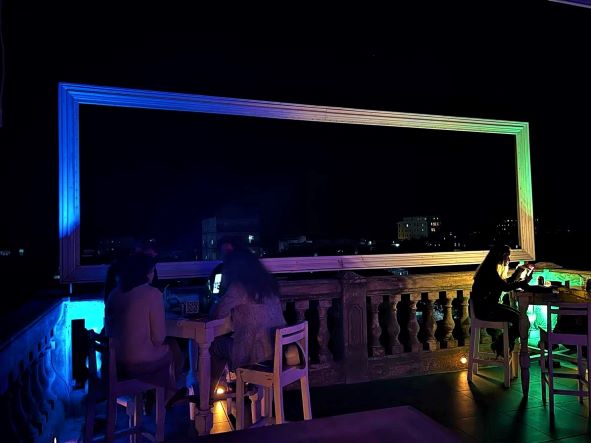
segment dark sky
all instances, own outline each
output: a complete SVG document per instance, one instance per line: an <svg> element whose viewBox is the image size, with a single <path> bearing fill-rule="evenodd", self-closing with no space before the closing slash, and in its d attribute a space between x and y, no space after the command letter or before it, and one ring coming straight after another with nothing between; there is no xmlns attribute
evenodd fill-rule
<svg viewBox="0 0 591 443"><path fill-rule="evenodd" d="M154 237L179 249L199 247L201 219L213 216L228 216L227 207L235 208L239 216L259 216L264 245L276 248L278 238L303 234L313 238L343 238L396 239L396 223L405 215L439 215L447 224L447 229L476 228L510 217L516 218L514 137L510 136L353 125L345 125L242 117L94 107L83 107L81 113L81 185L83 248L96 248L97 240L115 235ZM468 204L479 209L468 216Z"/></svg>
<svg viewBox="0 0 591 443"><path fill-rule="evenodd" d="M160 3L155 7L99 4L45 2L34 5L6 0L1 8L6 63L3 105L4 122L0 131L2 208L0 242L30 248L47 267L57 264L57 82L62 81L335 106L526 121L530 122L532 165L535 215L583 226L585 218L581 216L588 180L591 85L588 63L591 10L542 1L492 2L467 7L447 4L383 10L362 6L349 10L296 9L284 11L265 10L271 18L259 11L221 11L189 10ZM466 155L465 167L472 167L474 159ZM384 167L379 157L375 164Z"/></svg>

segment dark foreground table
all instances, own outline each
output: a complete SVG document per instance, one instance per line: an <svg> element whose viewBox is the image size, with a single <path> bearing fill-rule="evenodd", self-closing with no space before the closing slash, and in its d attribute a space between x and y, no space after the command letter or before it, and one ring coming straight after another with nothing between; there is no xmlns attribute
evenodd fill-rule
<svg viewBox="0 0 591 443"><path fill-rule="evenodd" d="M199 438L199 442L231 442L250 443L279 442L283 443L310 442L355 442L370 443L399 441L423 443L432 441L438 443L459 442L460 438L452 432L421 412L410 406L401 406L391 408L368 411L290 423L206 436Z"/></svg>

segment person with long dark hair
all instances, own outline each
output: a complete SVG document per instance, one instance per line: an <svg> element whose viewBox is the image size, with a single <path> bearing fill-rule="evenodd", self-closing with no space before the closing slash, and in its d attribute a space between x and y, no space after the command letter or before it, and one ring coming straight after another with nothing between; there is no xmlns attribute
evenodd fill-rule
<svg viewBox="0 0 591 443"><path fill-rule="evenodd" d="M233 334L216 338L210 348L212 359L212 383L210 387L210 397L227 364L231 371L240 366L257 363L273 359L274 349L274 333L275 329L286 325L279 296L279 288L274 276L265 269L263 265L253 253L247 250L234 250L224 262L224 275L226 290L219 303L214 308L209 315L214 318L223 318L229 316L232 322Z"/></svg>
<svg viewBox="0 0 591 443"><path fill-rule="evenodd" d="M500 303L500 298L503 292L507 292L528 284L532 277L531 271L525 279L521 279L521 269L509 277L507 276L511 250L508 245L494 245L476 271L472 288L471 301L476 317L483 320L498 321L509 321L509 343L512 351L516 339L519 333L519 312L510 306ZM496 330L487 330L495 339L490 347L499 355L503 355L503 339L502 334L498 335Z"/></svg>

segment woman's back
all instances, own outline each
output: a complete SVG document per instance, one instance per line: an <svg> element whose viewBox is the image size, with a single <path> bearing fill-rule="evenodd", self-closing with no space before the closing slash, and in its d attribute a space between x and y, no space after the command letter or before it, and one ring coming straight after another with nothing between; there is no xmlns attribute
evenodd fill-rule
<svg viewBox="0 0 591 443"><path fill-rule="evenodd" d="M115 343L118 363L125 365L134 365L158 360L164 357L168 351L168 346L164 344L165 332L163 300L160 291L146 283L136 287L127 292L123 292L120 288L116 288L109 296L105 310L106 330L108 336L115 338Z"/></svg>

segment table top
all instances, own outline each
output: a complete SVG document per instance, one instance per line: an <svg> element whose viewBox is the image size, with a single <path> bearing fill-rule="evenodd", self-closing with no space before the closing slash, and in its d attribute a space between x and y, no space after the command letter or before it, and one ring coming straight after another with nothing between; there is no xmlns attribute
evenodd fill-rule
<svg viewBox="0 0 591 443"><path fill-rule="evenodd" d="M411 406L401 406L391 408L381 409L296 422L273 426L269 426L201 437L200 442L216 442L257 443L271 441L286 443L331 442L344 443L348 442L381 443L397 441L422 443L432 441L439 443L459 442L460 438L450 430Z"/></svg>
<svg viewBox="0 0 591 443"><path fill-rule="evenodd" d="M527 297L530 304L545 304L553 302L574 303L591 303L591 297L588 292L580 288L571 288L559 287L556 292L537 292L535 286L530 289L522 291L515 291L515 295L519 298L523 297Z"/></svg>

